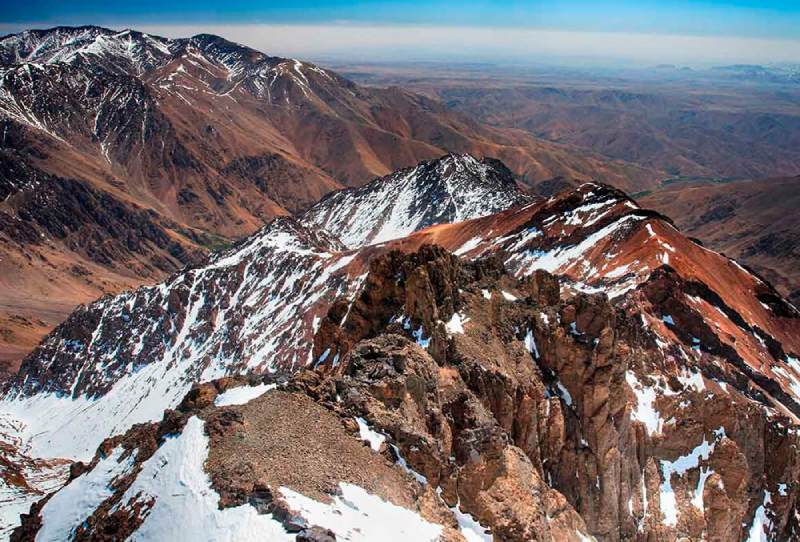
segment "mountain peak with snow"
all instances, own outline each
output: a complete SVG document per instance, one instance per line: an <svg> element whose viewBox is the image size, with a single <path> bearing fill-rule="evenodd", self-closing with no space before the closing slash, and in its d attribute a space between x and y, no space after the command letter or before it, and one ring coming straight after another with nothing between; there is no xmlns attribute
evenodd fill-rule
<svg viewBox="0 0 800 542"><path fill-rule="evenodd" d="M438 224L458 222L496 213L513 206L529 202L533 199L519 189L510 171L499 161L487 158L478 159L468 154L450 153L438 159L424 162L414 167L404 169L374 180L359 188L347 189L328 195L306 212L301 218L304 223L321 227L339 238L346 246L353 248L380 243L399 238L424 228Z"/></svg>

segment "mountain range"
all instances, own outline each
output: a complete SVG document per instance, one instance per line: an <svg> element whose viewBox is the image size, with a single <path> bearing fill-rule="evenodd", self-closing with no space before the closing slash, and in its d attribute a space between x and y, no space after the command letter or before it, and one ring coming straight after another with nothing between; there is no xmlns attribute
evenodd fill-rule
<svg viewBox="0 0 800 542"><path fill-rule="evenodd" d="M629 189L651 188L662 173L529 136L521 131L494 128L448 109L439 102L395 88L364 88L330 71L300 60L273 57L209 34L180 40L90 26L32 30L0 38L0 240L0 274L3 286L0 301L0 359L14 368L39 339L81 302L161 279L185 265L198 262L211 249L223 247L256 230L272 217L300 213L330 191L361 185L375 178L452 151L501 158L526 188L557 177L593 179Z"/></svg>
<svg viewBox="0 0 800 542"><path fill-rule="evenodd" d="M656 187L651 172L509 130L487 127L431 100L396 88L368 89L307 62L268 56L210 35L171 40L134 32L84 27L32 31L0 38L0 197L3 335L12 369L0 384L0 539L17 541L106 540L466 541L793 540L800 536L800 312L765 276L687 235L712 223L717 242L752 257L737 239L764 222L763 263L792 261L786 233L765 207L762 191L792 185L792 178L747 186L728 197L725 184L669 195L670 184L637 201L625 193Z"/></svg>

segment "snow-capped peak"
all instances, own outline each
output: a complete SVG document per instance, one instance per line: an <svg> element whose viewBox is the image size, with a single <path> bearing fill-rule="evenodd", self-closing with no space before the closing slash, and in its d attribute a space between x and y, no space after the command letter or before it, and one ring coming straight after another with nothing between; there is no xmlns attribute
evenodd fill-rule
<svg viewBox="0 0 800 542"><path fill-rule="evenodd" d="M0 39L0 58L3 63L74 64L87 61L113 72L140 74L163 64L171 57L173 42L168 39L130 30L116 31L93 26L72 28L68 27L59 27L48 30L32 30Z"/></svg>
<svg viewBox="0 0 800 542"><path fill-rule="evenodd" d="M46 30L31 30L0 38L0 75L20 68L27 70L44 67L63 69L47 71L45 85L60 89L57 94L59 101L74 104L87 104L91 110L94 95L104 93L88 83L78 84L80 80L115 79L105 86L141 86L158 101L173 98L181 103L192 103L199 97L216 96L235 100L244 96L268 101L279 107L293 107L310 102L324 108L328 102L337 103L352 97L352 83L314 65L297 60L270 56L247 47L210 34L201 34L188 38L171 39L130 30L117 31L93 26L81 27L58 27ZM69 137L76 130L72 122L60 130L52 127L64 117L51 111L20 114L18 110L35 110L40 104L31 102L33 97L4 82L0 88L0 116L6 115L60 139ZM83 89L93 88L93 93L85 97ZM36 96L51 96L51 92L37 92ZM95 112L90 110L84 117L93 117ZM75 87L68 92L62 87Z"/></svg>
<svg viewBox="0 0 800 542"><path fill-rule="evenodd" d="M479 160L468 154L449 154L441 158L423 163L374 180L360 188L348 189L329 195L303 215L302 223L321 227L335 235L348 247L353 248L379 243L402 237L431 225L458 222L496 213L518 204L528 202L531 198L519 190L509 170L499 161L488 159Z"/></svg>

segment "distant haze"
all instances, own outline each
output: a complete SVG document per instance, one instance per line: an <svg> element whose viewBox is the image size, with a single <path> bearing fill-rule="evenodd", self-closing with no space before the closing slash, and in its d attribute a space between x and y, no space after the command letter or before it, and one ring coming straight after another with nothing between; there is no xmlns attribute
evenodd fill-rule
<svg viewBox="0 0 800 542"><path fill-rule="evenodd" d="M169 37L185 37L200 33L216 34L273 55L357 61L450 60L467 61L514 61L579 58L586 62L594 59L601 63L625 61L640 63L674 63L699 66L717 63L800 63L800 40L750 37L662 35L658 34L599 32L504 28L341 23L312 25L292 24L157 24L121 25L117 23L109 26L120 29L130 26L138 30ZM0 32L15 32L26 28L53 26L53 23L41 24L0 24Z"/></svg>

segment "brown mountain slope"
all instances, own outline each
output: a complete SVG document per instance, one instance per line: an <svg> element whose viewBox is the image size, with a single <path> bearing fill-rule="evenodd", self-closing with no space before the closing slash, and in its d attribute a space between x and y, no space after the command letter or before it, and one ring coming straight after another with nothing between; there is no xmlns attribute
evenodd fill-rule
<svg viewBox="0 0 800 542"><path fill-rule="evenodd" d="M43 334L60 322L78 303L139 285L143 281L154 281L186 264L199 262L202 257L200 243L205 238L186 229L185 235L176 235L177 226L154 212L117 198L109 192L98 190L86 181L53 176L31 166L17 153L0 150L0 301L0 371L7 362L12 372L15 363L37 343Z"/></svg>
<svg viewBox="0 0 800 542"><path fill-rule="evenodd" d="M336 67L358 82L373 85L396 85L440 99L448 106L494 126L524 129L535 136L589 149L607 156L667 171L672 175L749 179L796 175L800 170L800 93L796 78L779 76L778 69L761 68L763 77L730 77L735 70L680 69L672 67L634 68L614 70L597 67L568 68L549 65L431 64L394 64L340 65Z"/></svg>
<svg viewBox="0 0 800 542"><path fill-rule="evenodd" d="M640 198L640 204L660 211L675 219L677 225L688 235L696 237L715 250L722 252L753 268L771 282L796 305L800 302L800 225L796 219L797 211L800 206L800 176L723 184L695 185L674 185Z"/></svg>

